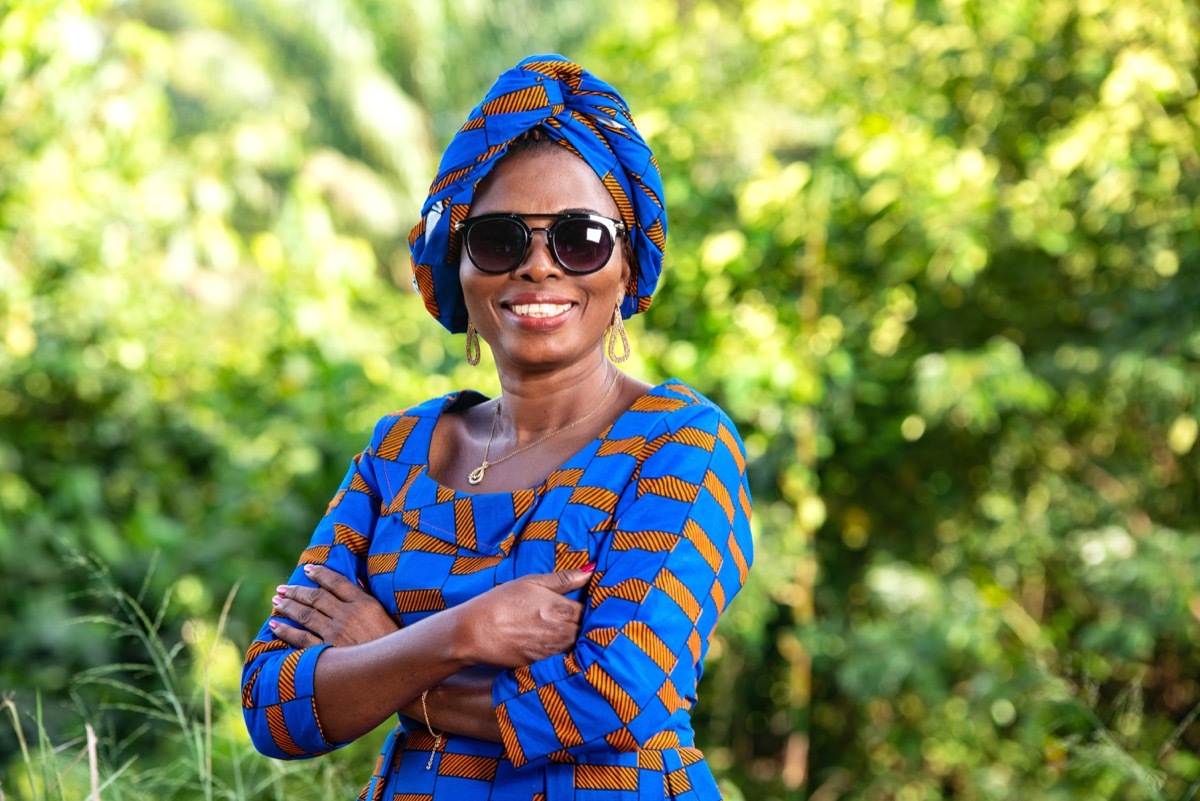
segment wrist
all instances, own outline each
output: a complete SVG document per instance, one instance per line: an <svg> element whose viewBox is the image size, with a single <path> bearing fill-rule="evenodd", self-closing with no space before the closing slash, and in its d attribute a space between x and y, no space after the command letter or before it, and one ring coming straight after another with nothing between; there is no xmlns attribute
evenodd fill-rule
<svg viewBox="0 0 1200 801"><path fill-rule="evenodd" d="M480 650L476 645L476 627L469 612L471 601L441 613L450 617L446 633L447 658L453 668L457 671L479 663Z"/></svg>

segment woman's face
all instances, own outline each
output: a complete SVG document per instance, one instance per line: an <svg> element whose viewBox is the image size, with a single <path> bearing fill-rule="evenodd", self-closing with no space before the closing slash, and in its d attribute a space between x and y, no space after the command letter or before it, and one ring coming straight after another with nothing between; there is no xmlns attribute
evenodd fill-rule
<svg viewBox="0 0 1200 801"><path fill-rule="evenodd" d="M482 272L472 264L463 247L460 259L460 278L468 311L480 335L489 343L498 365L543 370L565 367L595 354L603 345L604 332L611 321L619 293L630 275L621 240L617 240L607 263L596 272L584 275L568 273L558 265L548 247L545 232L535 231L524 261L512 272L496 275ZM487 177L471 206L470 217L501 212L520 214L531 228L551 225L554 215L569 211L594 213L611 219L621 219L615 202L591 168L581 159L563 149L544 148L513 155L502 160Z"/></svg>

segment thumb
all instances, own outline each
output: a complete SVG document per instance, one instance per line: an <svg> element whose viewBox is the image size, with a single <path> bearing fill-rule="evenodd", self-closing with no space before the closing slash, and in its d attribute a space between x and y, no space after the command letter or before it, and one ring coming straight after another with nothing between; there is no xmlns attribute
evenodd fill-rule
<svg viewBox="0 0 1200 801"><path fill-rule="evenodd" d="M535 575L530 577L530 581L560 594L564 594L583 587L588 583L595 567L594 562L581 568L561 570L555 572Z"/></svg>

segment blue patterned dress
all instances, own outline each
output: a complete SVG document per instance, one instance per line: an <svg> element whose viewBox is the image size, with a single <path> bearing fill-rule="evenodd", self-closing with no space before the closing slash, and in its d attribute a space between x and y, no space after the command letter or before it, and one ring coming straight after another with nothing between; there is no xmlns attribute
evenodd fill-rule
<svg viewBox="0 0 1200 801"><path fill-rule="evenodd" d="M442 486L428 475L430 437L442 412L484 400L474 392L455 393L380 420L368 448L356 458L289 583L313 585L300 568L307 563L323 564L363 583L403 627L519 576L598 564L588 586L570 595L584 604L582 631L573 651L499 674L492 688L503 744L449 734L426 769L435 742L422 723L403 716L388 738L363 798L408 801L475 799L495 801L612 801L658 799L710 801L721 797L703 755L695 748L690 716L710 637L718 618L745 580L752 556L744 450L733 425L719 408L676 379L646 392L603 433L561 466L540 487L512 492L468 494ZM313 697L314 666L324 645L297 651L283 644L265 624L246 656L242 697L247 726L259 751L277 758L306 758L337 748L323 736Z"/></svg>

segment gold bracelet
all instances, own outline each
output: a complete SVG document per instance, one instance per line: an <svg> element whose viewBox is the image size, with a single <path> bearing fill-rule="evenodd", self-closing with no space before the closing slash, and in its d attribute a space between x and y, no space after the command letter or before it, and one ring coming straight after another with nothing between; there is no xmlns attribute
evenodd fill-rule
<svg viewBox="0 0 1200 801"><path fill-rule="evenodd" d="M443 739L443 734L434 731L430 722L426 704L426 697L429 692L429 688L421 694L420 699L425 722L430 735L434 738L434 742L429 759L426 766L426 770L431 770L434 761L435 755L441 746Z"/></svg>

